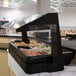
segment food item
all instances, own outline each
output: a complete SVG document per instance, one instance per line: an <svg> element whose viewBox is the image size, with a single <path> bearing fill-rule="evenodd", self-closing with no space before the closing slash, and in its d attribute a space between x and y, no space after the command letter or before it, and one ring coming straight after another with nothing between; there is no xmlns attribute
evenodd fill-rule
<svg viewBox="0 0 76 76"><path fill-rule="evenodd" d="M34 56L40 55L44 55L49 54L43 51L38 51L40 52L36 51L29 51L25 53L27 54L25 55Z"/></svg>
<svg viewBox="0 0 76 76"><path fill-rule="evenodd" d="M36 49L28 49L20 48L21 51L24 51L22 52L28 56L34 56L41 55L45 55L49 54L47 51L46 49L46 51L41 49L42 50Z"/></svg>
<svg viewBox="0 0 76 76"><path fill-rule="evenodd" d="M22 51L23 51L24 54L28 56L32 56L43 55L51 54L51 47L42 43L37 43L36 41L32 40L31 39L30 44L25 43L22 41L18 41L17 43L17 41L12 44L14 44Z"/></svg>
<svg viewBox="0 0 76 76"><path fill-rule="evenodd" d="M15 42L14 44L17 46L21 46L28 45L23 42Z"/></svg>
<svg viewBox="0 0 76 76"><path fill-rule="evenodd" d="M30 39L30 44L37 44L36 40L32 39Z"/></svg>
<svg viewBox="0 0 76 76"><path fill-rule="evenodd" d="M28 44L22 41L18 41L17 43L17 40L14 44L17 46L26 46L38 44L35 40L30 40L30 43Z"/></svg>

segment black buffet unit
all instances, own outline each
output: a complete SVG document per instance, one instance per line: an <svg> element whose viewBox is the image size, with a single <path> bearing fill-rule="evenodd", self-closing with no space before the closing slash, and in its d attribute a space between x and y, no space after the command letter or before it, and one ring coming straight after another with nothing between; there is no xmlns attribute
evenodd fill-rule
<svg viewBox="0 0 76 76"><path fill-rule="evenodd" d="M22 40L17 40L13 42L12 41L9 45L9 52L14 58L21 67L25 72L26 73L30 74L44 72L51 72L60 71L64 69L64 60L63 55L66 53L62 53L61 40L60 36L60 32L58 31L60 31L59 27L58 14L56 13L47 13L47 14L37 17L36 19L29 22L17 29L15 30L18 32L22 32ZM47 29L47 30L49 29L51 30L51 34L50 43L46 43L45 41L40 39L39 41L37 38L34 40L37 40L37 42L27 36L27 31L40 30L44 30ZM66 58L65 59L69 57L67 56L65 54L64 58L66 56Z"/></svg>

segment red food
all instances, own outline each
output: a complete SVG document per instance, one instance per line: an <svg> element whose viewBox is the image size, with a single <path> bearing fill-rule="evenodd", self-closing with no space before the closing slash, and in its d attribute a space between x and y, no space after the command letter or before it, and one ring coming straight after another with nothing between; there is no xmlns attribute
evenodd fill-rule
<svg viewBox="0 0 76 76"><path fill-rule="evenodd" d="M49 53L47 53L43 51L42 52L38 52L43 55L47 54Z"/></svg>
<svg viewBox="0 0 76 76"><path fill-rule="evenodd" d="M34 56L38 55L38 52L26 52L27 55Z"/></svg>
<svg viewBox="0 0 76 76"><path fill-rule="evenodd" d="M26 52L27 55L32 56L40 55L44 55L48 54L48 53L41 51L43 52L28 52L30 51Z"/></svg>

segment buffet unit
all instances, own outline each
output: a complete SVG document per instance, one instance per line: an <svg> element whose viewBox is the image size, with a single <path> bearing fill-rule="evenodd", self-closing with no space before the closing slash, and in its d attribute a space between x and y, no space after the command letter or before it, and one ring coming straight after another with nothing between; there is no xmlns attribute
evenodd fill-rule
<svg viewBox="0 0 76 76"><path fill-rule="evenodd" d="M38 17L30 22L25 24L25 25L15 30L18 32L22 32L22 39L13 41L9 44L9 52L17 62L24 71L26 73L30 74L44 72L51 72L60 71L64 69L64 64L68 64L65 62L67 62L66 60L67 58L70 59L69 61L71 61L71 60L74 56L73 53L71 57L71 53L73 52L63 51L62 52L61 42L60 33L58 18L58 14L56 13L49 13ZM51 33L49 42L45 40L38 38L34 36L35 37L28 37L27 35L27 31L31 31L35 30L39 31L40 30L46 30L44 29L49 30L50 30Z"/></svg>

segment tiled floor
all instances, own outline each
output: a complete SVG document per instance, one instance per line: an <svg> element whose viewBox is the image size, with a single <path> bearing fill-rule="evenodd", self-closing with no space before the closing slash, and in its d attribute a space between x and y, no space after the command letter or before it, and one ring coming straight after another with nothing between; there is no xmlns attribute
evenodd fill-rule
<svg viewBox="0 0 76 76"><path fill-rule="evenodd" d="M6 54L8 54L6 50L1 50L0 48L0 76L9 76L9 72L8 61L8 55Z"/></svg>

